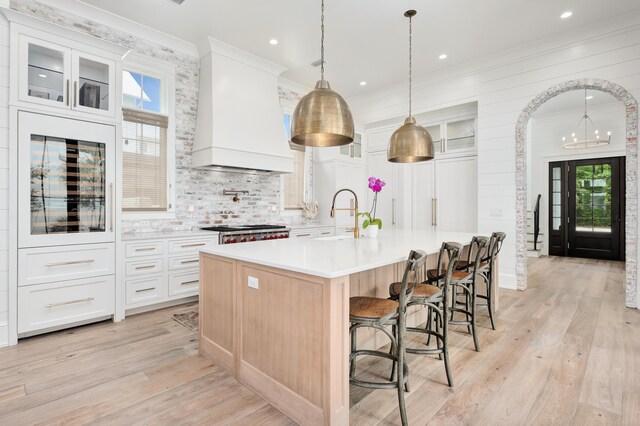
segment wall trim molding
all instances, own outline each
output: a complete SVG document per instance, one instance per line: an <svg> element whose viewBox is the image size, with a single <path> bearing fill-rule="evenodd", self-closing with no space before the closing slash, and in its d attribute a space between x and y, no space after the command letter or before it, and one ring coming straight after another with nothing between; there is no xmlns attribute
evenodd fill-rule
<svg viewBox="0 0 640 426"><path fill-rule="evenodd" d="M530 101L520 114L516 124L516 281L518 290L525 290L527 286L527 238L526 221L527 187L527 128L531 117L539 107L549 100L568 91L587 89L601 91L612 95L624 104L626 112L626 177L625 248L626 254L625 271L626 293L625 303L627 307L637 308L640 297L638 290L637 274L638 254L638 184L637 180L638 168L638 103L631 93L622 87L610 81L599 79L577 79L559 83L540 93Z"/></svg>

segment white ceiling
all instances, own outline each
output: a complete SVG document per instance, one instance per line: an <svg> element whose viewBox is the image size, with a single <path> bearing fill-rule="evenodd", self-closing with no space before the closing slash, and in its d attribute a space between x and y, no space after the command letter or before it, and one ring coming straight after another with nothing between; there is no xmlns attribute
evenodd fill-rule
<svg viewBox="0 0 640 426"><path fill-rule="evenodd" d="M539 119L547 116L569 111L575 111L579 115L578 111L584 111L585 97L588 96L593 96L593 98L587 100L588 110L594 109L601 110L606 107L607 110L616 109L620 111L620 116L623 121L625 111L624 104L613 96L605 92L599 91L587 91L585 95L585 90L574 90L562 94L545 102L533 115L534 118Z"/></svg>
<svg viewBox="0 0 640 426"><path fill-rule="evenodd" d="M333 87L348 96L407 80L408 24L403 12L414 7L419 13L414 19L414 59L415 75L421 75L543 39L640 8L639 0L419 0L326 0L326 74ZM186 0L181 6L169 0L77 0L195 44L208 35L284 66L288 69L282 77L311 87L319 77L319 70L309 65L319 58L319 36L320 0ZM566 10L574 11L571 19L561 20L559 15ZM449 58L441 62L437 56L445 52ZM271 37L280 41L276 47L269 44ZM364 80L368 82L365 88L358 83Z"/></svg>

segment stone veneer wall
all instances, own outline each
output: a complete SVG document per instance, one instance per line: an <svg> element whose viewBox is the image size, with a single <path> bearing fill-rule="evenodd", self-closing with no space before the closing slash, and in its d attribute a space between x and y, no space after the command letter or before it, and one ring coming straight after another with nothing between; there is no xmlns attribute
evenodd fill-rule
<svg viewBox="0 0 640 426"><path fill-rule="evenodd" d="M213 224L285 222L303 222L302 216L281 216L281 180L279 176L254 175L190 169L191 155L195 131L199 84L199 58L182 53L153 42L32 0L11 0L11 8L26 14L123 46L145 56L174 65L176 70L175 94L176 104L176 135L175 139L176 153L176 218L169 220L127 220L122 222L122 232L144 232L174 230L184 230ZM222 196L223 189L249 190L249 195L240 197L240 203L233 203L230 196ZM280 87L279 94L283 101L295 104L300 96L289 90ZM310 167L306 188L311 188L312 171ZM312 164L309 152L306 164ZM194 212L188 212L188 206L193 206Z"/></svg>

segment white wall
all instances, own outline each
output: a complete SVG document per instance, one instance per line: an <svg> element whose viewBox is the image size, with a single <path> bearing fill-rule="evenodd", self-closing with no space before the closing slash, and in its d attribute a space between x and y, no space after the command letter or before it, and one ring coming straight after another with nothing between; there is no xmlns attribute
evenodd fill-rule
<svg viewBox="0 0 640 426"><path fill-rule="evenodd" d="M612 132L611 144L603 147L571 150L562 149L562 136L568 137L575 130L579 119L584 112L582 108L540 115L536 114L530 122L529 127L531 134L531 156L528 160L528 166L531 173L531 178L528 182L528 186L531 190L529 202L533 208L537 195L542 194L541 203L540 230L545 235L542 254L548 254L548 220L549 182L548 175L550 162L568 160L625 156L626 152L626 123L625 110L622 103L617 101L610 104L589 108L589 113L600 131L605 135L607 130Z"/></svg>
<svg viewBox="0 0 640 426"><path fill-rule="evenodd" d="M418 113L473 101L478 101L478 191L479 197L478 216L479 232L484 233L501 230L508 234L501 255L501 270L500 285L509 288L516 288L516 273L524 279L526 271L516 271L516 187L515 134L516 122L523 108L537 95L555 84L577 78L600 78L613 81L629 91L640 100L640 13L627 15L548 41L510 51L456 68L450 68L423 78L418 77L414 83L414 111ZM348 99L358 121L365 124L403 115L406 109L406 83Z"/></svg>
<svg viewBox="0 0 640 426"><path fill-rule="evenodd" d="M9 177L8 173L9 141L8 127L9 115L8 111L9 83L9 32L8 23L2 15L0 15L0 348L8 343L8 263L8 231L9 227L8 210L8 183Z"/></svg>

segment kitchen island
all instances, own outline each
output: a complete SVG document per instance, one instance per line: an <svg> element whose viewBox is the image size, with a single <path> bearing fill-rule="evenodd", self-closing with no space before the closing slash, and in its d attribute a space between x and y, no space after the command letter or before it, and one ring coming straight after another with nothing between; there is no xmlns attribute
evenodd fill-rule
<svg viewBox="0 0 640 426"><path fill-rule="evenodd" d="M420 249L429 253L428 266L435 267L440 246L445 240L467 244L474 235L467 233L389 230L383 230L376 239L357 239L341 236L312 239L267 241L206 247L200 253L200 353L226 369L243 383L296 422L302 424L349 424L348 337L349 296L365 296L388 297L388 284L401 279L406 259L411 249ZM359 332L358 346L377 348L387 343L380 334ZM408 324L424 323L425 313L416 307L409 312Z"/></svg>

